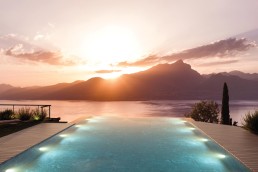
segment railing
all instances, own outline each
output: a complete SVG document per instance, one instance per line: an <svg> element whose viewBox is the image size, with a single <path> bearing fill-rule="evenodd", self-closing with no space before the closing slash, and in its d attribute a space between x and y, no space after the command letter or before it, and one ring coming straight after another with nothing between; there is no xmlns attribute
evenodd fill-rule
<svg viewBox="0 0 258 172"><path fill-rule="evenodd" d="M14 113L15 107L15 106L26 107L38 107L38 109L41 108L41 111L42 113L44 108L48 108L49 113L48 114L50 119L51 109L51 105L44 105L30 104L0 104L0 106L11 106L13 110Z"/></svg>

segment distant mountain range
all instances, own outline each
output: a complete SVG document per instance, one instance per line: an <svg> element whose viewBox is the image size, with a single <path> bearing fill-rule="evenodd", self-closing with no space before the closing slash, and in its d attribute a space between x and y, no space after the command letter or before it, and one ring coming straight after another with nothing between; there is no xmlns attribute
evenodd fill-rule
<svg viewBox="0 0 258 172"><path fill-rule="evenodd" d="M235 70L230 72L225 72L217 73L225 76L235 76L239 77L243 79L250 80L254 80L258 81L258 74L256 73L250 73L252 74L248 73L246 73L239 71ZM216 75L214 72L213 74L203 75L203 76L207 78L213 76L211 75Z"/></svg>
<svg viewBox="0 0 258 172"><path fill-rule="evenodd" d="M15 88L15 87L12 86L7 84L0 84L0 94L1 94L8 90Z"/></svg>
<svg viewBox="0 0 258 172"><path fill-rule="evenodd" d="M190 65L185 63L181 60L180 60L172 64L160 64L149 69L138 73L122 75L122 76L114 80L106 80L98 77L90 79L86 81L78 81L71 83L62 83L54 85L41 87L31 87L19 88L4 84L0 84L0 99L5 100L20 100L24 99L29 100L89 100L104 101L127 100L162 100L195 99L221 99L222 93L223 83L227 82L229 89L229 93L230 99L253 100L258 98L258 74L249 74L238 71L234 71L227 73L222 73L206 75L202 75L192 69Z"/></svg>

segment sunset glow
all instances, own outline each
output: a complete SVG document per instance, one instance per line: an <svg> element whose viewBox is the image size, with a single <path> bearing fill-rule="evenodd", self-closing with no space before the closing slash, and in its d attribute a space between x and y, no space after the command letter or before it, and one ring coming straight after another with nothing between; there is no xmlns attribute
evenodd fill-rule
<svg viewBox="0 0 258 172"><path fill-rule="evenodd" d="M1 83L22 87L40 85L45 86L65 82L72 82L78 80L87 80L93 77L115 78L124 74L141 71L163 63L172 63L181 59L192 66L192 68L202 74L226 72L237 70L249 73L257 73L258 37L257 11L258 5L257 1L231 0L226 1L220 0L205 1L207 0L190 1L156 0L151 2L147 0L137 1L89 1L79 0L75 2L58 0L54 1L35 1L29 0L19 1L9 0L0 2L0 23L1 27L0 34L0 54L1 60L0 67Z"/></svg>
<svg viewBox="0 0 258 172"><path fill-rule="evenodd" d="M192 171L238 171L245 172L258 170L258 147L256 146L258 129L258 0L73 0L0 0L0 146L3 142L0 152L0 172L36 171L70 171L74 172L87 171L97 172Z"/></svg>
<svg viewBox="0 0 258 172"><path fill-rule="evenodd" d="M79 54L83 57L85 57L96 63L110 64L114 64L123 61L134 61L136 60L141 56L141 52L139 43L133 32L126 28L124 28L113 26L109 26L101 29L93 33L91 33L89 37L85 38L84 42L79 46L81 46Z"/></svg>

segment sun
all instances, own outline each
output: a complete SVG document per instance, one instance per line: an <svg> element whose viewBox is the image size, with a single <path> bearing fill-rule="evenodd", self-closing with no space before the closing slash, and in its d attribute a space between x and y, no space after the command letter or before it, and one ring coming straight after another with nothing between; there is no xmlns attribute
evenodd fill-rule
<svg viewBox="0 0 258 172"><path fill-rule="evenodd" d="M123 61L133 61L138 59L141 55L141 49L138 41L134 33L129 29L121 27L115 26L107 26L96 31L90 34L83 42L81 46L80 54L90 61L99 63L112 64L117 63Z"/></svg>

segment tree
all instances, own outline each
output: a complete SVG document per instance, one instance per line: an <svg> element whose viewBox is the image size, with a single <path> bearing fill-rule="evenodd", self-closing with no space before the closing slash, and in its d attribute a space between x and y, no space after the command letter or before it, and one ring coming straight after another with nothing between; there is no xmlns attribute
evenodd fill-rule
<svg viewBox="0 0 258 172"><path fill-rule="evenodd" d="M249 112L247 113L243 119L243 120L245 123L244 122L243 127L247 129L256 134L258 134L258 110L254 111L253 113Z"/></svg>
<svg viewBox="0 0 258 172"><path fill-rule="evenodd" d="M196 121L208 122L213 123L213 122L218 123L219 105L214 101L200 101L200 102L195 104L192 108L191 112L186 115L186 117L190 117L194 119Z"/></svg>
<svg viewBox="0 0 258 172"><path fill-rule="evenodd" d="M227 125L231 125L229 111L229 101L228 88L226 83L225 81L223 88L223 95L222 102L221 117L221 123Z"/></svg>

